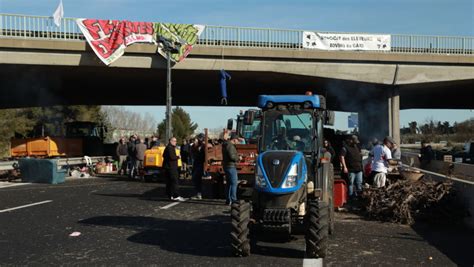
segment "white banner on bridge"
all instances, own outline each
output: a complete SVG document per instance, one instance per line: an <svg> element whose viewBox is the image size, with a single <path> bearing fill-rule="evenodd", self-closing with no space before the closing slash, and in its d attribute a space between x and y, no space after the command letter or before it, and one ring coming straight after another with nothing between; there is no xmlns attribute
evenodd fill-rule
<svg viewBox="0 0 474 267"><path fill-rule="evenodd" d="M365 50L386 51L390 51L391 47L391 35L356 34L323 33L304 31L302 36L303 48L329 50Z"/></svg>

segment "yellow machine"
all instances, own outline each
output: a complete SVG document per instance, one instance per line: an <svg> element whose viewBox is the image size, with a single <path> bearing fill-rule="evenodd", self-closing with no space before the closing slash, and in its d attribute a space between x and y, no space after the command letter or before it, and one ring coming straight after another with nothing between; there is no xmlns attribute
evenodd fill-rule
<svg viewBox="0 0 474 267"><path fill-rule="evenodd" d="M11 149L10 151L11 157L26 157L24 156L33 157L52 157L67 156L71 157L78 156L83 156L83 139L78 138L56 137L41 137L39 138L15 138L11 140Z"/></svg>
<svg viewBox="0 0 474 267"><path fill-rule="evenodd" d="M145 151L145 156L143 166L144 164L143 174L145 178L145 180L149 180L147 178L153 177L153 176L157 177L162 174L163 168L163 153L165 149L165 146L157 146L159 147L154 147ZM182 162L180 158L178 161L178 167L182 167ZM180 150L176 148L176 155L180 156Z"/></svg>

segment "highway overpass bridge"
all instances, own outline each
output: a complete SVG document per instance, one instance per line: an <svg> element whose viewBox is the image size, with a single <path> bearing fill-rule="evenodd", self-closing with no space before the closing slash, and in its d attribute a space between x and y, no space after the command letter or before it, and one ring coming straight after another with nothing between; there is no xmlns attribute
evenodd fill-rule
<svg viewBox="0 0 474 267"><path fill-rule="evenodd" d="M291 30L206 26L196 46L185 60L173 66L173 105L219 106L219 70L224 69L231 73L232 79L229 83L229 104L236 106L255 106L257 94L299 94L309 90L326 96L329 108L338 111L358 112L361 134L366 137L390 134L399 139L399 110L417 108L474 109L474 37L415 36L411 35L391 35L392 47L390 51L379 52L359 51L331 51L303 49L301 38L303 31ZM165 105L166 60L156 52L157 46L146 44L135 44L127 48L124 55L109 66L104 65L97 57L84 39L73 18L64 18L61 28L52 27L49 17L0 14L0 108L54 105Z"/></svg>

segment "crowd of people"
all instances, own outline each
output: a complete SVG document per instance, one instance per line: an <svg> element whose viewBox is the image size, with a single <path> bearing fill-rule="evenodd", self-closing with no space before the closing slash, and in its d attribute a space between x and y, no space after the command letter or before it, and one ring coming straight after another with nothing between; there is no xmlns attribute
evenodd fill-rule
<svg viewBox="0 0 474 267"><path fill-rule="evenodd" d="M136 135L131 135L127 141L125 137L121 138L116 148L116 157L118 161L118 175L127 175L131 178L135 178L138 174L138 170L143 167L143 163L145 155L146 150L156 146L159 146L160 144L158 137L154 136L147 138L141 138Z"/></svg>
<svg viewBox="0 0 474 267"><path fill-rule="evenodd" d="M240 160L235 145L243 143L243 138L234 133L229 136L225 135L218 139L210 139L205 144L205 139L203 134L199 134L195 137L188 140L185 139L179 149L179 154L176 153L177 145L177 139L173 137L169 139L163 153L163 173L166 183L166 193L168 198L174 201L185 201L179 191L178 180L181 172L186 176L191 173L192 180L194 187L195 195L190 198L198 200L202 199L202 178L208 176L204 169L206 147L222 144L223 166L228 186L226 203L229 205L237 200L237 185L238 179L236 166L236 162ZM120 139L116 149L116 155L119 163L118 172L119 175L127 175L131 178L136 178L138 175L138 170L142 169L146 150L160 145L159 139L155 136L143 139L133 134L127 141L124 137ZM178 163L180 159L182 163L180 168Z"/></svg>
<svg viewBox="0 0 474 267"><path fill-rule="evenodd" d="M174 136L169 140L163 154L163 168L166 181L166 194L171 200L180 201L185 200L179 193L178 179L181 173L191 175L195 193L191 198L198 200L202 199L202 178L207 175L204 169L205 157L205 149L210 146L222 144L223 167L228 187L226 197L227 204L237 201L237 188L238 178L236 163L240 160L235 145L243 143L241 137L234 133L229 136L225 135L218 139L209 139L206 144L202 133L195 137L185 141L179 146L180 154L176 154L177 140ZM340 166L341 173L348 183L348 193L349 199L357 198L361 193L364 186L382 187L386 185L388 171L390 167L389 160L401 160L401 152L398 145L389 135L380 142L374 138L366 147L369 151L369 163L365 166L363 165L362 148L357 135L352 135L344 141L340 150L337 154L329 140L324 140L324 150L330 153L332 162ZM137 170L142 169L146 150L160 145L160 142L156 136L142 139L133 134L128 140L121 138L116 150L119 163L118 173L133 178L137 175ZM432 151L427 142L423 142L421 151L422 155L420 161L425 164L432 159ZM183 166L177 165L180 159Z"/></svg>
<svg viewBox="0 0 474 267"><path fill-rule="evenodd" d="M324 140L324 149L331 154L332 162L340 165L341 176L345 178L348 184L348 193L349 199L354 199L360 196L363 189L363 185L377 187L383 187L386 185L387 175L390 167L389 160L399 161L401 158L401 152L397 143L389 136L385 137L381 143L377 139L373 139L366 147L369 152L369 162L365 167L363 164L362 148L359 140L356 135L353 135L344 140L340 150L336 155L336 152L328 140Z"/></svg>

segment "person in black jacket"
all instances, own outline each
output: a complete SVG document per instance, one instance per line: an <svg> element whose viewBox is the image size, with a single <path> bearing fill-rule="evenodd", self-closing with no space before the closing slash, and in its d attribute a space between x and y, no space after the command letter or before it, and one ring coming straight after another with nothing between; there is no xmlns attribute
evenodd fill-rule
<svg viewBox="0 0 474 267"><path fill-rule="evenodd" d="M122 137L119 142L116 149L116 153L119 160L119 169L118 174L121 175L125 175L127 172L127 163L128 149L126 141L125 143L125 138Z"/></svg>
<svg viewBox="0 0 474 267"><path fill-rule="evenodd" d="M163 153L163 167L165 171L166 183L166 192L168 196L171 200L180 201L186 200L179 195L178 190L178 180L179 176L178 165L178 161L181 157L176 155L176 145L177 141L175 137L171 137Z"/></svg>
<svg viewBox="0 0 474 267"><path fill-rule="evenodd" d="M191 150L193 161L192 180L195 188L196 194L192 199L202 199L202 178L204 174L205 153L206 145L204 142L204 135L200 134L196 137L196 141Z"/></svg>
<svg viewBox="0 0 474 267"><path fill-rule="evenodd" d="M237 190L238 176L236 166L236 164L239 160L239 158L235 144L239 144L238 135L232 132L230 139L225 142L222 147L223 162L223 166L227 181L228 187L227 199L226 204L230 204L237 201Z"/></svg>
<svg viewBox="0 0 474 267"><path fill-rule="evenodd" d="M130 136L128 144L127 142L128 160L128 172L129 178L134 178L135 174L135 168L136 160L135 155L136 137L137 136L134 135Z"/></svg>
<svg viewBox="0 0 474 267"><path fill-rule="evenodd" d="M361 193L362 189L362 179L363 181L362 172L363 169L362 164L362 159L361 150L359 146L359 141L357 135L352 135L343 146L340 153L340 160L342 167L343 173L347 175L349 181L348 192L349 197L352 199L356 197ZM354 184L356 188L354 191Z"/></svg>

